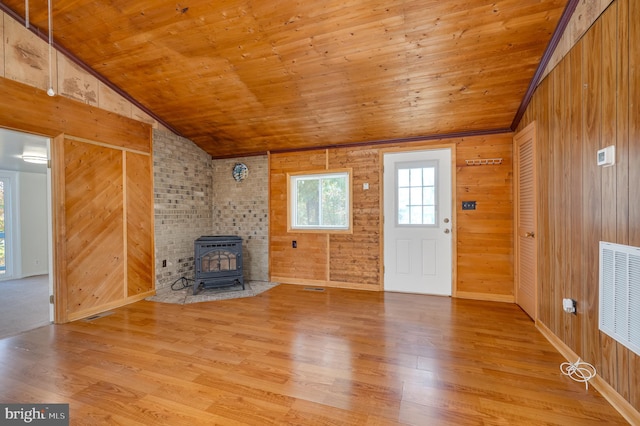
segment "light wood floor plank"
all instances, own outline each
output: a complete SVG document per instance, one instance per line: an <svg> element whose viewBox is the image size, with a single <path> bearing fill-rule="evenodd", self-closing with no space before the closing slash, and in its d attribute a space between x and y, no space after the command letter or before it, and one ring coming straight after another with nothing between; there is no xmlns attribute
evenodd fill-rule
<svg viewBox="0 0 640 426"><path fill-rule="evenodd" d="M112 314L90 321L48 326L0 341L0 400L4 402L70 402L71 424L210 425L501 425L524 424L556 425L627 424L621 416L594 390L561 375L559 365L564 361L517 305L437 297L332 289L321 292L305 291L303 287L282 285L256 297L186 305L174 305L143 301L114 310Z"/></svg>

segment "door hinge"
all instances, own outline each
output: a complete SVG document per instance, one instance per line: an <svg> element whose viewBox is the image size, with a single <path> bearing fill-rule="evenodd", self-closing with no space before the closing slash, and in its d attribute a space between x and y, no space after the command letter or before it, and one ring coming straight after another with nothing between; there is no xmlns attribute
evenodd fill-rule
<svg viewBox="0 0 640 426"><path fill-rule="evenodd" d="M51 160L49 160L51 159L47 160L47 168L50 169L51 169Z"/></svg>
<svg viewBox="0 0 640 426"><path fill-rule="evenodd" d="M52 304L54 304L54 295L50 295L49 303Z"/></svg>

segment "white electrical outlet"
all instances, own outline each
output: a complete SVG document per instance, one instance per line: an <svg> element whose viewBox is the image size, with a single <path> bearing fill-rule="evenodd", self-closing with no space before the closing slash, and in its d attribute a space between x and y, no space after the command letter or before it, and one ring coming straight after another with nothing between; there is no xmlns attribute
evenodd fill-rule
<svg viewBox="0 0 640 426"><path fill-rule="evenodd" d="M567 298L563 299L563 310L568 313L576 313L576 303L575 301L571 299Z"/></svg>

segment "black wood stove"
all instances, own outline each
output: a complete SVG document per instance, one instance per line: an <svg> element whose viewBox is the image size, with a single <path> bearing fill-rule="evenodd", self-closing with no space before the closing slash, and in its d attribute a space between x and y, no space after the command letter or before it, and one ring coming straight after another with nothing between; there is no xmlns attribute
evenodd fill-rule
<svg viewBox="0 0 640 426"><path fill-rule="evenodd" d="M193 294L196 295L202 285L203 288L214 288L241 284L245 290L243 275L242 248L242 239L237 236L202 236L195 241L195 282L193 288Z"/></svg>

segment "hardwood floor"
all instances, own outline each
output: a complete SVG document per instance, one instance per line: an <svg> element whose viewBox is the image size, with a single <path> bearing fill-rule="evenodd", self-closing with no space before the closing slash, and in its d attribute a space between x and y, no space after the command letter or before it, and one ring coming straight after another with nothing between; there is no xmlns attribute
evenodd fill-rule
<svg viewBox="0 0 640 426"><path fill-rule="evenodd" d="M623 419L596 391L561 375L558 365L564 361L517 305L402 294L333 289L322 292L305 291L303 287L282 285L255 297L187 305L175 305L144 301L115 310L112 314L95 320L48 326L0 341L0 401L7 403L70 403L71 424L174 425L230 424L351 425L512 425L535 424L556 425L627 424Z"/></svg>

